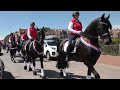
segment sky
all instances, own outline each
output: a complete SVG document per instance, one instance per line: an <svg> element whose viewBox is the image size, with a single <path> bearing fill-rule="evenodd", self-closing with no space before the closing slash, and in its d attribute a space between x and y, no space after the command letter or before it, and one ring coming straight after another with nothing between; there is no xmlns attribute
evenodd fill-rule
<svg viewBox="0 0 120 90"><path fill-rule="evenodd" d="M4 39L4 37L12 32L18 31L19 29L20 28L25 29L29 28L30 24L30 23L34 21L35 22L37 27L39 28L43 27L43 26L52 28L52 29L56 28L54 29L67 29L69 21L70 21L72 17L72 12L74 11L0 11L0 39ZM114 29L115 28L120 28L120 11L78 11L80 12L80 15L79 19L81 22L83 26L83 30L89 25L91 21L97 18L102 16L102 15L104 12L106 17L110 14L111 14L110 19L109 19Z"/></svg>

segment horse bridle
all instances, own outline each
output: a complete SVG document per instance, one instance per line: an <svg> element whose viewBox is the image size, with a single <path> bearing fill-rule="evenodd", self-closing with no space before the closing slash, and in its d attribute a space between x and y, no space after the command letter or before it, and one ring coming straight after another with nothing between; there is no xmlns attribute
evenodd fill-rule
<svg viewBox="0 0 120 90"><path fill-rule="evenodd" d="M103 37L109 36L109 33L105 33L100 36ZM109 25L107 23L99 21L101 22L99 22L101 27L102 24L107 25Z"/></svg>
<svg viewBox="0 0 120 90"><path fill-rule="evenodd" d="M97 27L97 29L101 29L101 25L104 24L105 25L109 25L107 23L100 21L99 24L100 26ZM83 34L83 36L85 36L93 38L98 38L100 37L90 36L92 35L87 35ZM107 33L105 33L101 35L102 37L110 35Z"/></svg>

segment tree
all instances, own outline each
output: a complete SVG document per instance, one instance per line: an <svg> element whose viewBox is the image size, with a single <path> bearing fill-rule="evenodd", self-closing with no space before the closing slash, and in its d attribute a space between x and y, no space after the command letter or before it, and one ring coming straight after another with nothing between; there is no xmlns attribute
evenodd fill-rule
<svg viewBox="0 0 120 90"><path fill-rule="evenodd" d="M9 35L8 35L4 38L5 39L3 40L8 42L9 40Z"/></svg>

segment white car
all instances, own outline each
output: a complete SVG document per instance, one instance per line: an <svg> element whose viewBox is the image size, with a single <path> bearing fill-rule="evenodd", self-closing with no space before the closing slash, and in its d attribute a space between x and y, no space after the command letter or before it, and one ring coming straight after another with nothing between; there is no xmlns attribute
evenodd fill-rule
<svg viewBox="0 0 120 90"><path fill-rule="evenodd" d="M44 40L44 55L46 58L46 59L50 60L52 58L56 58L58 56L57 47L57 42L54 40Z"/></svg>

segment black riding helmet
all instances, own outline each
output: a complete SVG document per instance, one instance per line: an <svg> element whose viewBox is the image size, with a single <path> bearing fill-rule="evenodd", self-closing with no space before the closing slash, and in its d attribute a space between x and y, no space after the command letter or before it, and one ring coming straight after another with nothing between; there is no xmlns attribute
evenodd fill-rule
<svg viewBox="0 0 120 90"><path fill-rule="evenodd" d="M33 22L29 25L34 26L35 26L35 23Z"/></svg>
<svg viewBox="0 0 120 90"><path fill-rule="evenodd" d="M77 15L78 17L80 13L77 11L73 11L72 15L73 17Z"/></svg>
<svg viewBox="0 0 120 90"><path fill-rule="evenodd" d="M11 33L10 36L13 36L13 33Z"/></svg>

